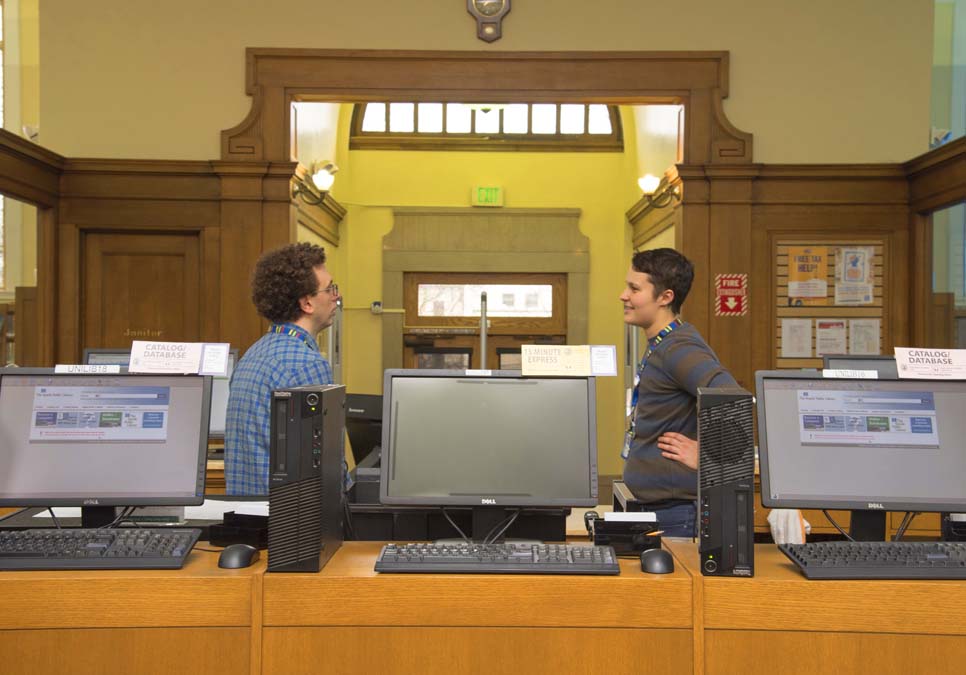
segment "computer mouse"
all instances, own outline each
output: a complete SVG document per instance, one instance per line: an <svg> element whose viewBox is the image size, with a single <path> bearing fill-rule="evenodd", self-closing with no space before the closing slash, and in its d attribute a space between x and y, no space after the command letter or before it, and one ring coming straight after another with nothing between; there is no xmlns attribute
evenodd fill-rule
<svg viewBox="0 0 966 675"><path fill-rule="evenodd" d="M651 574L666 574L674 572L674 565L672 556L668 551L658 548L645 550L640 554L641 566L642 571Z"/></svg>
<svg viewBox="0 0 966 675"><path fill-rule="evenodd" d="M258 549L248 544L232 544L225 548L220 554L218 564L219 568L227 568L231 569L248 567L260 558L260 553Z"/></svg>

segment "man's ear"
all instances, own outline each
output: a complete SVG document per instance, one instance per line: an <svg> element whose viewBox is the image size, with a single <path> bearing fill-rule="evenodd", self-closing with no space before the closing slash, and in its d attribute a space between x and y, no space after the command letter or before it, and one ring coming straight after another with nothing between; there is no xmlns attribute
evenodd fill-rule
<svg viewBox="0 0 966 675"><path fill-rule="evenodd" d="M301 310L304 314L312 314L312 296L307 295L303 296L299 299L299 306Z"/></svg>

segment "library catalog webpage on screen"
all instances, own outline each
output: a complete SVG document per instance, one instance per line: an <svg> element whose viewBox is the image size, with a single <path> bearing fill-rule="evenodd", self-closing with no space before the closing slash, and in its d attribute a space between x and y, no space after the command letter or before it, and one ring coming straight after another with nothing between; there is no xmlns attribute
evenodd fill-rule
<svg viewBox="0 0 966 675"><path fill-rule="evenodd" d="M884 380L853 382L774 378L763 381L765 420L759 419L766 429L769 492L773 499L803 500L825 505L835 501L857 503L879 502L937 504L966 502L966 382L935 382Z"/></svg>
<svg viewBox="0 0 966 675"><path fill-rule="evenodd" d="M935 401L932 392L857 391L827 390L823 391L798 391L799 433L803 444L850 444L921 447L938 447Z"/></svg>
<svg viewBox="0 0 966 675"><path fill-rule="evenodd" d="M0 384L0 498L68 499L71 495L133 497L143 498L193 496L197 491L200 455L205 434L202 425L204 390L202 378L130 375L118 377L38 376L3 374Z"/></svg>
<svg viewBox="0 0 966 675"><path fill-rule="evenodd" d="M115 441L119 440L164 441L167 436L167 422L170 400L170 388L153 386L38 386L34 390L30 441Z"/></svg>

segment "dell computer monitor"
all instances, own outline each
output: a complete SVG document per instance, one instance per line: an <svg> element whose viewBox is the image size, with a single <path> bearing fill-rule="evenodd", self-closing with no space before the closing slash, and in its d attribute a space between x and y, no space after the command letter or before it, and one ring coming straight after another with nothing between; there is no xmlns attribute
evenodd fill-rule
<svg viewBox="0 0 966 675"><path fill-rule="evenodd" d="M211 378L193 375L118 374L114 375L56 374L50 369L0 369L0 506L60 506L89 507L199 505L204 499L208 421Z"/></svg>
<svg viewBox="0 0 966 675"><path fill-rule="evenodd" d="M381 496L382 503L415 505L524 507L531 506L592 506L597 504L597 470L595 378L589 377L523 377L519 371L482 371L481 376L467 371L439 370L387 370L384 377Z"/></svg>
<svg viewBox="0 0 966 675"><path fill-rule="evenodd" d="M876 371L878 378L883 379L898 379L897 363L894 356L884 355L824 355L823 360L823 368L837 370L865 370Z"/></svg>
<svg viewBox="0 0 966 675"><path fill-rule="evenodd" d="M762 505L780 508L853 509L855 513L895 511L966 511L966 452L962 443L966 435L966 381L863 379L825 379L815 372L781 371L759 371L756 376Z"/></svg>
<svg viewBox="0 0 966 675"><path fill-rule="evenodd" d="M230 379L235 365L238 359L238 349L231 349L229 353L227 375L214 377L212 382L210 415L209 436L217 438L223 438L225 434L227 409ZM118 365L126 368L129 364L131 353L129 349L113 348L85 348L83 356L83 363L87 365Z"/></svg>

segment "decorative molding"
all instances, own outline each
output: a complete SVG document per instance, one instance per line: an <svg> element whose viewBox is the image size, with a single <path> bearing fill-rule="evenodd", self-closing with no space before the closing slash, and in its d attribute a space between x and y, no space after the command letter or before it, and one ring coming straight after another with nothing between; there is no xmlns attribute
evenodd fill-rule
<svg viewBox="0 0 966 675"><path fill-rule="evenodd" d="M736 129L725 117L720 100L728 95L728 52L718 51L645 52L532 52L275 49L249 48L246 52L246 92L252 96L252 106L242 123L222 132L222 158L244 161L287 160L291 154L290 103L297 100L338 101L381 101L397 99L402 95L410 101L444 101L485 100L512 102L520 100L572 100L574 96L623 104L666 102L682 102L688 107L684 154L685 160L706 163L750 163L753 137Z"/></svg>
<svg viewBox="0 0 966 675"><path fill-rule="evenodd" d="M59 182L65 159L61 156L5 130L0 129L0 192L9 197L43 207L51 207L56 205L59 195Z"/></svg>
<svg viewBox="0 0 966 675"><path fill-rule="evenodd" d="M715 89L711 97L713 117L715 124L712 134L712 163L721 162L748 163L752 162L753 139L752 134L738 130L728 119L723 109L723 99L727 94Z"/></svg>
<svg viewBox="0 0 966 675"><path fill-rule="evenodd" d="M966 200L966 136L935 149L901 165L909 183L910 204L916 213L926 213L948 207Z"/></svg>

